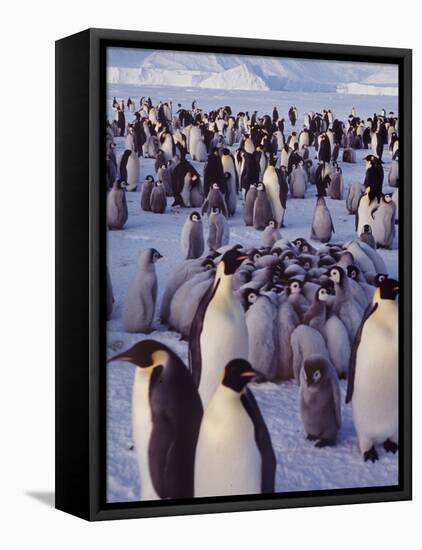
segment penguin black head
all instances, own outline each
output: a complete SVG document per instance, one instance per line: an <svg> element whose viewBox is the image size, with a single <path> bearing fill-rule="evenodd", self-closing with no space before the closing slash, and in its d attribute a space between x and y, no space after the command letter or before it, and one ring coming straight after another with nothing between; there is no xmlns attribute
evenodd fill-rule
<svg viewBox="0 0 422 550"><path fill-rule="evenodd" d="M386 300L395 300L399 292L399 282L394 279L386 277L379 284L379 290L381 299Z"/></svg>
<svg viewBox="0 0 422 550"><path fill-rule="evenodd" d="M321 286L321 287L317 289L315 296L316 301L324 302L327 301L329 295L329 291L323 286Z"/></svg>
<svg viewBox="0 0 422 550"><path fill-rule="evenodd" d="M348 265L347 268L347 273L348 277L354 280L357 280L360 272L358 267L354 265Z"/></svg>
<svg viewBox="0 0 422 550"><path fill-rule="evenodd" d="M243 260L247 259L248 257L240 251L236 249L229 249L223 256L221 261L223 262L224 266L224 275L233 275L240 265L242 264Z"/></svg>
<svg viewBox="0 0 422 550"><path fill-rule="evenodd" d="M133 364L140 368L154 368L160 366L165 366L167 360L167 356L173 353L165 344L154 340L146 339L148 340L143 340L137 343L127 350L109 359L107 362L117 361L128 362Z"/></svg>
<svg viewBox="0 0 422 550"><path fill-rule="evenodd" d="M200 214L196 211L195 211L191 213L189 217L191 221L198 222L202 219L201 218Z"/></svg>
<svg viewBox="0 0 422 550"><path fill-rule="evenodd" d="M305 375L308 388L316 388L324 381L328 366L327 361L323 356L317 355L310 355L304 362L303 367Z"/></svg>
<svg viewBox="0 0 422 550"><path fill-rule="evenodd" d="M225 368L222 383L226 387L237 393L241 393L247 385L257 374L251 366L249 362L243 359L234 359L229 362Z"/></svg>
<svg viewBox="0 0 422 550"><path fill-rule="evenodd" d="M152 175L147 175L145 179L145 181L152 182L154 181L154 179Z"/></svg>
<svg viewBox="0 0 422 550"><path fill-rule="evenodd" d="M289 283L289 293L292 294L299 294L303 286L303 282L298 279L291 279Z"/></svg>
<svg viewBox="0 0 422 550"><path fill-rule="evenodd" d="M374 278L374 285L379 288L380 286L382 281L384 281L384 279L388 278L388 274L380 273L378 273Z"/></svg>
<svg viewBox="0 0 422 550"><path fill-rule="evenodd" d="M384 194L382 200L386 203L388 204L392 202L392 198L393 198L391 193L386 193L388 194Z"/></svg>
<svg viewBox="0 0 422 550"><path fill-rule="evenodd" d="M156 249L152 248L148 250L150 250L150 259L151 263L155 263L157 261L161 258L163 258L163 257Z"/></svg>
<svg viewBox="0 0 422 550"><path fill-rule="evenodd" d="M327 278L328 279L322 280L320 281L320 285L321 287L326 289L328 294L333 294L335 293L334 284L332 280Z"/></svg>
<svg viewBox="0 0 422 550"><path fill-rule="evenodd" d="M276 247L271 250L271 254L276 257L279 257L282 253L282 249L280 247Z"/></svg>
<svg viewBox="0 0 422 550"><path fill-rule="evenodd" d="M254 262L255 262L261 258L262 256L261 252L256 248L253 248L249 250L247 254L250 260L251 260Z"/></svg>
<svg viewBox="0 0 422 550"><path fill-rule="evenodd" d="M339 266L334 266L327 270L326 274L330 279L332 281L337 284L341 285L344 279L345 275L345 273L343 269Z"/></svg>
<svg viewBox="0 0 422 550"><path fill-rule="evenodd" d="M367 234L372 234L372 229L370 225L366 224L363 227L363 232Z"/></svg>
<svg viewBox="0 0 422 550"><path fill-rule="evenodd" d="M253 305L257 300L259 296L259 292L260 291L255 288L247 288L243 290L242 295L244 306L245 311L247 311L251 305Z"/></svg>
<svg viewBox="0 0 422 550"><path fill-rule="evenodd" d="M273 219L269 219L267 223L267 228L268 226L274 228L276 227L276 221Z"/></svg>

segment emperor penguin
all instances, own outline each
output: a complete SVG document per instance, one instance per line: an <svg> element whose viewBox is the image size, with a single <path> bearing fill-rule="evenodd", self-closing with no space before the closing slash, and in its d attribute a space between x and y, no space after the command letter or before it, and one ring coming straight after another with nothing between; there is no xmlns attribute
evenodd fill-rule
<svg viewBox="0 0 422 550"><path fill-rule="evenodd" d="M204 215L205 213L209 216L213 208L217 207L222 213L225 217L228 217L228 212L226 202L224 196L221 192L218 184L214 183L211 188L205 201L202 207L201 214Z"/></svg>
<svg viewBox="0 0 422 550"><path fill-rule="evenodd" d="M139 159L136 153L130 150L125 150L120 160L119 170L120 176L125 183L126 191L136 191L138 182L139 182L140 168Z"/></svg>
<svg viewBox="0 0 422 550"><path fill-rule="evenodd" d="M166 193L164 186L161 181L157 181L151 192L150 199L150 208L152 212L160 214L164 213L166 209L167 204Z"/></svg>
<svg viewBox="0 0 422 550"><path fill-rule="evenodd" d="M325 274L333 281L335 290L335 300L332 307L333 310L345 325L349 335L349 340L352 344L358 330L364 313L362 308L356 300L354 299L351 291L349 279L344 269L337 265L330 268Z"/></svg>
<svg viewBox="0 0 422 550"><path fill-rule="evenodd" d="M244 207L243 214L244 221L246 226L253 226L253 220L254 204L257 197L258 191L256 184L251 184L246 194Z"/></svg>
<svg viewBox="0 0 422 550"><path fill-rule="evenodd" d="M393 159L390 168L388 175L388 184L392 187L398 187L399 177L399 165L398 154L397 154L395 159Z"/></svg>
<svg viewBox="0 0 422 550"><path fill-rule="evenodd" d="M152 190L154 186L154 180L152 175L147 175L143 184L142 189L140 196L140 205L142 210L147 211L151 211L151 204L150 199Z"/></svg>
<svg viewBox="0 0 422 550"><path fill-rule="evenodd" d="M373 235L372 232L371 226L367 224L363 225L363 230L359 237L360 241L364 242L370 246L372 248L376 248L375 240Z"/></svg>
<svg viewBox="0 0 422 550"><path fill-rule="evenodd" d="M372 303L368 308L362 321L353 345L347 391L346 403L351 402L354 422L359 442L359 447L365 461L375 462L379 458L375 445L382 444L387 452L395 453L398 448L399 377L399 365L398 360L399 334L398 305L396 300L399 290L399 284L395 279L383 278L375 291Z"/></svg>
<svg viewBox="0 0 422 550"><path fill-rule="evenodd" d="M230 217L235 215L237 206L238 196L236 188L236 180L233 178L237 177L232 173L226 172L224 173L226 187L225 198L227 206L228 214Z"/></svg>
<svg viewBox="0 0 422 550"><path fill-rule="evenodd" d="M135 369L132 396L132 431L140 475L141 487L140 499L144 501L162 499L192 498L194 494L194 476L195 454L203 411L200 399L189 372L180 358L169 348L160 342L147 339L139 342L126 351L110 358L108 362L117 361L134 365Z"/></svg>
<svg viewBox="0 0 422 550"><path fill-rule="evenodd" d="M232 359L239 358L247 359L249 350L248 333L244 311L238 298L232 291L232 277L236 270L247 257L240 251L236 249L229 249L223 256L218 265L213 285L200 302L198 309L192 324L189 340L189 367L205 408L217 388L224 368Z"/></svg>
<svg viewBox="0 0 422 550"><path fill-rule="evenodd" d="M293 353L291 345L291 336L293 332L300 323L299 318L292 305L286 300L281 300L279 305L277 322L278 336L278 357L277 378L281 380L290 380L294 377L293 368Z"/></svg>
<svg viewBox="0 0 422 550"><path fill-rule="evenodd" d="M127 221L128 217L128 211L126 199L126 191L122 186L120 180L116 180L113 184L112 189L108 192L107 199L107 224L109 229L114 230L122 229Z"/></svg>
<svg viewBox="0 0 422 550"><path fill-rule="evenodd" d="M229 225L225 216L223 215L218 207L213 207L208 217L208 234L207 245L210 250L217 250L223 246L228 245L229 241L230 232Z"/></svg>
<svg viewBox="0 0 422 550"><path fill-rule="evenodd" d="M257 189L257 196L254 203L253 214L253 225L255 229L264 230L267 225L269 220L273 218L273 214L270 200L266 192L266 189L263 183L259 183Z"/></svg>
<svg viewBox="0 0 422 550"><path fill-rule="evenodd" d="M317 199L313 215L312 223L311 228L311 239L320 241L324 243L331 241L332 234L335 231L330 212L326 204L324 197L320 196Z"/></svg>
<svg viewBox="0 0 422 550"><path fill-rule="evenodd" d="M246 323L248 328L249 344L249 349L248 360L253 367L260 375L261 381L272 381L276 380L277 370L278 332L277 327L278 305L277 296L274 292L261 293L256 289L252 287L247 287L242 291L246 312Z"/></svg>
<svg viewBox="0 0 422 550"><path fill-rule="evenodd" d="M358 181L350 184L347 195L346 200L346 207L349 213L356 215L358 208L360 199L363 193L362 185Z"/></svg>
<svg viewBox="0 0 422 550"><path fill-rule="evenodd" d="M378 201L376 197L372 198L371 193L370 187L367 187L365 191L361 197L358 204L358 208L356 214L355 225L357 234L359 235L362 233L364 225L369 225L372 229L374 221L373 214L378 206Z"/></svg>
<svg viewBox="0 0 422 550"><path fill-rule="evenodd" d="M331 180L329 188L329 194L331 199L338 200L342 200L343 196L343 186L344 188L343 180L342 171L340 167L336 166L334 172L330 175Z"/></svg>
<svg viewBox="0 0 422 550"><path fill-rule="evenodd" d="M300 375L299 399L300 405L300 413L308 440L315 441L315 447L332 446L336 444L337 434L341 426L341 415L340 390L336 372L330 361L326 357L319 355L310 355L305 360Z"/></svg>
<svg viewBox="0 0 422 550"><path fill-rule="evenodd" d="M294 378L297 384L300 385L300 373L306 358L314 354L320 355L324 357L328 358L328 351L323 337L320 332L308 326L300 324L292 333L290 338L293 357L292 364Z"/></svg>
<svg viewBox="0 0 422 550"><path fill-rule="evenodd" d="M382 248L391 249L393 245L395 234L396 206L393 200L392 194L384 194L377 209L374 214L374 219L372 228L373 234L377 248Z"/></svg>
<svg viewBox="0 0 422 550"><path fill-rule="evenodd" d="M253 394L246 386L256 374L247 361L235 358L226 365L221 382L205 410L199 434L195 459L195 471L194 496L199 497L262 494L274 493L275 487L276 459L269 432Z"/></svg>
<svg viewBox="0 0 422 550"><path fill-rule="evenodd" d="M279 178L276 170L274 165L269 164L266 169L263 178L263 183L265 187L266 191L268 197L270 202L273 215L272 216L276 223L277 228L281 227L283 223L284 213L284 209L281 203L280 196L280 189Z"/></svg>
<svg viewBox="0 0 422 550"><path fill-rule="evenodd" d="M276 242L282 238L275 219L272 218L268 220L268 224L264 230L262 237L262 245L266 247L272 247Z"/></svg>
<svg viewBox="0 0 422 550"><path fill-rule="evenodd" d="M192 174L188 172L185 177L186 182L186 178L190 178L189 186L190 188L189 200L191 208L200 208L204 201L204 192L202 186L201 179L198 174Z"/></svg>
<svg viewBox="0 0 422 550"><path fill-rule="evenodd" d="M151 333L154 317L157 294L157 280L155 264L162 256L156 249L150 248L141 253L139 260L136 273L129 287L127 297L123 308L122 319L124 331L132 333Z"/></svg>
<svg viewBox="0 0 422 550"><path fill-rule="evenodd" d="M198 258L204 253L204 247L203 224L199 212L194 211L187 218L181 232L181 246L183 255L185 259L191 259Z"/></svg>
<svg viewBox="0 0 422 550"><path fill-rule="evenodd" d="M201 129L199 125L195 124L196 125L192 125L189 134L189 144L188 148L191 155L192 161L199 160L198 156L198 146L202 139L202 134Z"/></svg>

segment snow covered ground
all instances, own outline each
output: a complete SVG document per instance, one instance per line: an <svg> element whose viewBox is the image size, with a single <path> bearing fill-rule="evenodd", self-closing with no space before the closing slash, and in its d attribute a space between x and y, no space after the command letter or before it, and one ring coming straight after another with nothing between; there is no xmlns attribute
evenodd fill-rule
<svg viewBox="0 0 422 550"><path fill-rule="evenodd" d="M337 447L318 449L306 440L298 409L298 387L292 383L251 385L270 431L277 458L276 488L278 492L391 485L398 483L398 457L380 452L380 461L374 464L364 463L358 449L350 405L344 405L346 382L341 382L343 423ZM182 260L180 245L180 230L192 209L171 208L172 199L168 199L168 210L162 215L141 211L139 205L139 192L127 193L129 219L123 231L108 231L108 263L115 300L112 319L108 323L108 357L123 350L146 336L123 333L121 313L128 286L134 274L138 255L147 248L154 247L165 257L156 264L159 283L158 292L158 307L169 274L177 262ZM139 88L134 86L111 84L108 90L108 117L112 119L111 101L113 96L126 100L129 95L138 104L141 95L151 96L153 102L172 100L174 106L179 103L188 108L195 97L199 107L206 110L229 104L235 113L240 110L258 110L258 115L271 114L274 105L288 122L287 111L290 105L297 105L300 118L295 130L300 130L304 111L331 108L338 118L344 119L349 115L352 105L356 107L357 114L366 118L383 109L397 113L397 98L390 96L356 96L326 93L242 92L172 88ZM139 499L140 484L135 453L131 448L131 395L134 366L112 363L107 366L107 497L109 502L135 501ZM311 185L305 199L288 200L283 237L291 239L301 236L310 239L310 226L315 200L315 188ZM336 232L332 242L342 242L354 238L354 217L348 214L344 201L335 201L328 198L327 204L331 212ZM244 225L241 203L235 217L230 219L230 242L251 246L260 244L262 233ZM187 362L187 343L181 341L177 333L171 332L159 324L157 307L156 330L148 336L166 343ZM364 179L364 158L369 151L357 151L357 164L341 163L342 150L339 157L345 184L345 194L350 183ZM381 252L391 276L398 276L397 236L394 250ZM154 174L154 160L140 158L140 182L149 174ZM387 150L384 154L384 170L387 175L392 158ZM116 138L118 158L124 150L124 138ZM204 163L194 162L195 167L202 175ZM286 137L292 129L286 123ZM125 110L128 122L132 116ZM321 244L311 241L316 248ZM315 153L311 147L311 159ZM208 223L204 220L205 232Z"/></svg>

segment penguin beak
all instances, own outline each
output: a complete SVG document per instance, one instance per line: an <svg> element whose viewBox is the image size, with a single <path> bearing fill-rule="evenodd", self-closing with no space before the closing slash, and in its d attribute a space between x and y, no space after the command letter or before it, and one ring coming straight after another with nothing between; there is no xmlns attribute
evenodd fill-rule
<svg viewBox="0 0 422 550"><path fill-rule="evenodd" d="M256 372L252 371L246 371L241 374L241 377L251 378L251 379L255 377L256 376Z"/></svg>
<svg viewBox="0 0 422 550"><path fill-rule="evenodd" d="M108 359L107 362L108 363L115 361L130 362L134 361L133 360L131 356L127 355L127 352L124 352Z"/></svg>

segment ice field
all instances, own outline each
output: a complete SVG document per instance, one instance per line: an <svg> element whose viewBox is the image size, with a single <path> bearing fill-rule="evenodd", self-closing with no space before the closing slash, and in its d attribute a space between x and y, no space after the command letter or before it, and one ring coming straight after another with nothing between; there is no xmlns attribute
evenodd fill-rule
<svg viewBox="0 0 422 550"><path fill-rule="evenodd" d="M341 381L343 423L336 447L317 449L306 439L299 414L297 385L291 383L250 385L255 395L270 432L277 459L276 491L282 492L391 485L398 483L398 456L388 455L381 448L379 462L364 462L358 448L350 405L343 404L347 382ZM151 246L155 248L164 256L156 265L158 280L158 296L156 312L155 331L147 336L162 341L174 349L187 363L187 343L180 340L180 335L159 324L159 306L168 276L175 264L183 259L180 244L181 228L192 209L172 208L173 197L168 199L168 208L162 215L141 211L139 204L140 184L137 192L127 193L129 218L123 231L108 231L108 264L115 300L112 318L108 323L108 356L124 350L147 335L123 333L121 318L122 307L140 253ZM382 109L398 113L397 96L351 95L336 93L310 93L238 91L234 92L202 89L146 87L112 84L108 88L108 116L111 121L115 117L110 105L113 97L126 101L129 96L139 105L139 96L150 96L153 102L172 100L175 113L178 103L190 109L192 100L196 98L198 107L206 111L230 104L234 115L239 111L258 111L258 115L271 114L274 105L285 120L285 138L292 132L287 115L290 105L297 105L299 118L294 130L301 131L304 112L331 109L339 120L345 120L354 105L357 115L365 119ZM139 500L140 483L135 452L132 448L131 423L131 397L134 368L131 364L109 363L107 367L107 497L109 502L130 501ZM321 243L310 240L310 226L315 203L315 187L310 185L305 199L288 199L282 236L291 240L298 237L307 238L317 249ZM338 201L326 198L336 231L331 242L344 242L355 238L355 218L347 212L344 200ZM260 244L262 233L251 227L245 227L242 215L243 202L239 201L236 215L229 219L231 245L238 243L249 247ZM349 184L356 181L363 183L365 171L364 158L369 150L356 150L357 164L343 164L341 148L338 162L343 171L346 195ZM397 234L393 250L380 250L390 275L398 277ZM155 175L154 159L140 158L140 182L149 174ZM386 183L392 156L386 148L383 158ZM118 160L124 149L125 138L115 138ZM192 162L202 176L204 163ZM125 110L126 122L132 121L132 114ZM311 146L309 158L314 159L315 153ZM206 217L203 221L205 236L207 232Z"/></svg>

